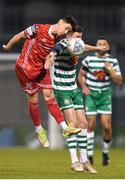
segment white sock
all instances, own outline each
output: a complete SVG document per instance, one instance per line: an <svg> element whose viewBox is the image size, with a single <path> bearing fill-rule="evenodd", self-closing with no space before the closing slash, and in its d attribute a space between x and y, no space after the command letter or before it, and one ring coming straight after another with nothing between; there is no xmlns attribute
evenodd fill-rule
<svg viewBox="0 0 125 180"><path fill-rule="evenodd" d="M77 155L77 150L75 149L71 149L69 150L70 152L71 159L72 165L74 162L78 162L79 161Z"/></svg>
<svg viewBox="0 0 125 180"><path fill-rule="evenodd" d="M105 142L105 140L103 140L103 146L102 151L105 153L109 153L110 145L111 147L111 141L109 142Z"/></svg>
<svg viewBox="0 0 125 180"><path fill-rule="evenodd" d="M87 152L88 156L93 156L94 146L94 131L92 132L87 132Z"/></svg>
<svg viewBox="0 0 125 180"><path fill-rule="evenodd" d="M73 163L77 161L78 161L77 152L77 135L73 135L69 136L66 140L67 140L68 147L70 154L71 159L71 163Z"/></svg>
<svg viewBox="0 0 125 180"><path fill-rule="evenodd" d="M38 133L40 133L43 129L43 128L40 124L39 126L35 126L37 134Z"/></svg>
<svg viewBox="0 0 125 180"><path fill-rule="evenodd" d="M64 121L59 124L61 128L62 129L66 129L68 127L65 121Z"/></svg>
<svg viewBox="0 0 125 180"><path fill-rule="evenodd" d="M87 162L88 161L87 154L87 150L83 149L82 151L80 148L80 162L83 163Z"/></svg>

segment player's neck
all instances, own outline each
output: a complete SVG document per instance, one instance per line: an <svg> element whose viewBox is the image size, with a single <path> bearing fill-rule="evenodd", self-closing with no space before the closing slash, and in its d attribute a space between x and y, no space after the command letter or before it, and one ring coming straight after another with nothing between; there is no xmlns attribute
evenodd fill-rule
<svg viewBox="0 0 125 180"><path fill-rule="evenodd" d="M55 24L51 26L51 32L50 32L53 37L54 35L54 38L57 34L57 32L58 24Z"/></svg>
<svg viewBox="0 0 125 180"><path fill-rule="evenodd" d="M106 56L105 52L104 54L102 53L97 53L97 56L100 58L105 58Z"/></svg>

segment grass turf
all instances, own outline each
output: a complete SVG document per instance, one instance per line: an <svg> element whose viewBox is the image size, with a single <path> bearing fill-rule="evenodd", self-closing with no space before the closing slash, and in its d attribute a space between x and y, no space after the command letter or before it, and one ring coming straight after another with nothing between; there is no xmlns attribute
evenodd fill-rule
<svg viewBox="0 0 125 180"><path fill-rule="evenodd" d="M111 162L109 166L105 167L102 166L101 151L100 149L95 149L95 167L98 172L97 174L93 175L89 174L86 172L79 173L75 172L70 169L70 159L69 155L68 150L64 149L65 150L51 150L41 149L33 150L25 148L14 148L10 149L0 149L0 179L85 179L104 179L102 178L109 179L121 179L125 178L125 149L111 149L110 156L110 158Z"/></svg>

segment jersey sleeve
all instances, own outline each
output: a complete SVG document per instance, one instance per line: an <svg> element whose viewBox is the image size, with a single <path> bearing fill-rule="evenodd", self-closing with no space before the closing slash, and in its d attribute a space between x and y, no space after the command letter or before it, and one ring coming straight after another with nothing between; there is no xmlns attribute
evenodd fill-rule
<svg viewBox="0 0 125 180"><path fill-rule="evenodd" d="M24 30L24 35L25 33L26 38L30 39L35 37L37 33L37 29L39 28L39 25L35 24L31 26Z"/></svg>
<svg viewBox="0 0 125 180"><path fill-rule="evenodd" d="M64 40L59 41L52 50L53 51L57 54L55 55L60 55L67 47L68 43L67 43L66 39L62 39Z"/></svg>
<svg viewBox="0 0 125 180"><path fill-rule="evenodd" d="M114 59L113 68L119 76L120 75L121 75L120 67L117 59Z"/></svg>
<svg viewBox="0 0 125 180"><path fill-rule="evenodd" d="M89 61L88 63L89 59L89 56L88 56L82 60L82 69L86 71L88 71L88 65Z"/></svg>

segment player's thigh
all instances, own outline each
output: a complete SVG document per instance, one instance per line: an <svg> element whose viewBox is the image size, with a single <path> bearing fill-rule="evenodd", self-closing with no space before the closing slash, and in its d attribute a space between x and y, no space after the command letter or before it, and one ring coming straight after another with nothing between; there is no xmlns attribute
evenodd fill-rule
<svg viewBox="0 0 125 180"><path fill-rule="evenodd" d="M49 89L47 90L51 89L52 89L52 85L49 71L44 69L42 69L41 73L36 79L37 83L37 87L42 90L43 88L43 90L46 89L44 90Z"/></svg>
<svg viewBox="0 0 125 180"><path fill-rule="evenodd" d="M70 109L68 108L73 108L73 104L71 95L69 91L59 90L54 90L54 93L57 101L61 109L61 110Z"/></svg>
<svg viewBox="0 0 125 180"><path fill-rule="evenodd" d="M76 109L75 111L77 122L79 128L87 128L87 124L88 124L86 119L84 109Z"/></svg>
<svg viewBox="0 0 125 180"><path fill-rule="evenodd" d="M83 128L87 128L87 122L85 116L84 107L83 103L84 105L83 101L83 97L80 89L76 89L72 91L73 102L73 106L75 110L77 122L78 123L78 127Z"/></svg>
<svg viewBox="0 0 125 180"><path fill-rule="evenodd" d="M106 115L110 114L108 115L112 114L112 93L110 89L109 89L105 91L102 91L98 104L98 113L104 114L108 114Z"/></svg>
<svg viewBox="0 0 125 180"><path fill-rule="evenodd" d="M73 109L72 94L71 95L70 91L66 91L54 90L54 92L55 96L60 108L62 111L64 115L65 121L70 125L74 127L78 126L77 125L75 113L74 107Z"/></svg>
<svg viewBox="0 0 125 180"><path fill-rule="evenodd" d="M87 116L92 115L97 115L97 109L96 104L96 100L92 95L92 91L91 94L87 95L85 98L85 112Z"/></svg>
<svg viewBox="0 0 125 180"><path fill-rule="evenodd" d="M21 86L23 91L27 94L28 98L28 101L30 98L32 102L34 100L36 99L37 101L37 93L39 92L39 88L37 86L37 82L34 81L33 83L30 79L28 79L24 71L20 66L16 65L16 74Z"/></svg>
<svg viewBox="0 0 125 180"><path fill-rule="evenodd" d="M101 123L104 130L110 130L111 128L111 114L101 114Z"/></svg>
<svg viewBox="0 0 125 180"><path fill-rule="evenodd" d="M73 105L75 110L79 109L83 109L84 107L83 98L82 93L80 89L76 89L72 91L71 90L71 94L73 98L72 97Z"/></svg>

